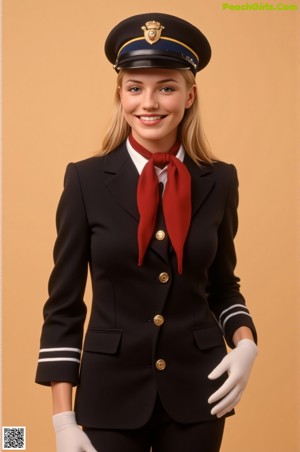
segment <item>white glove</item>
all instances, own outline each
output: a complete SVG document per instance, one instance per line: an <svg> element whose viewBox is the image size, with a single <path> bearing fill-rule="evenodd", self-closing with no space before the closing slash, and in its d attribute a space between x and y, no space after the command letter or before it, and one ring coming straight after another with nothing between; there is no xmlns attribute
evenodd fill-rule
<svg viewBox="0 0 300 452"><path fill-rule="evenodd" d="M75 413L72 411L68 411L59 413L53 416L53 422L54 428L56 435L56 444L57 452L97 452L90 441L88 437L81 429L77 424L75 418Z"/></svg>
<svg viewBox="0 0 300 452"><path fill-rule="evenodd" d="M222 386L208 398L208 403L211 404L216 402L221 399L223 399L217 404L213 408L210 413L220 418L228 412L231 411L240 400L243 392L247 384L248 379L250 375L252 367L257 355L258 351L256 344L251 339L243 339L238 342L237 347L227 354L220 363L208 376L209 379L213 380L218 378L227 371L229 376Z"/></svg>

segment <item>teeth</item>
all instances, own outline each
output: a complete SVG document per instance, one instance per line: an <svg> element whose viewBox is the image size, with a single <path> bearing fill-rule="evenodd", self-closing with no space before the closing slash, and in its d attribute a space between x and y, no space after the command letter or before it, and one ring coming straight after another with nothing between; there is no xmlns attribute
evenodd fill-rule
<svg viewBox="0 0 300 452"><path fill-rule="evenodd" d="M163 117L161 116L140 116L140 119L144 121L154 121L159 120Z"/></svg>

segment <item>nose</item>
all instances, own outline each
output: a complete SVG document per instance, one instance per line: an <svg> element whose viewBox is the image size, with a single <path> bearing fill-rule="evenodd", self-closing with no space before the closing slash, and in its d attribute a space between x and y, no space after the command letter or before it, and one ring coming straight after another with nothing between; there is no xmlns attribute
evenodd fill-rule
<svg viewBox="0 0 300 452"><path fill-rule="evenodd" d="M142 107L144 110L151 111L158 109L159 106L156 94L151 91L145 90L142 102Z"/></svg>

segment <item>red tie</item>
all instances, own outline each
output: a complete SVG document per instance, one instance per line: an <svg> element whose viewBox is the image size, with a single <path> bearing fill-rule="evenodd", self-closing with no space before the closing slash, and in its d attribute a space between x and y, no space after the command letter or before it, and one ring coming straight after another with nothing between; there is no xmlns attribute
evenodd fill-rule
<svg viewBox="0 0 300 452"><path fill-rule="evenodd" d="M130 135L129 138L130 143L135 150L149 160L146 164L140 176L137 191L137 203L140 216L138 231L138 239L139 255L138 266L142 265L145 253L153 236L156 221L159 199L158 178L154 166L168 165L167 172L167 181L162 201L164 217L165 217L166 227L170 240L176 254L177 260L178 272L182 274L182 265L184 245L189 229L191 217L191 180L190 175L186 167L180 160L175 157L181 144L177 142L168 153L152 153L142 146Z"/></svg>

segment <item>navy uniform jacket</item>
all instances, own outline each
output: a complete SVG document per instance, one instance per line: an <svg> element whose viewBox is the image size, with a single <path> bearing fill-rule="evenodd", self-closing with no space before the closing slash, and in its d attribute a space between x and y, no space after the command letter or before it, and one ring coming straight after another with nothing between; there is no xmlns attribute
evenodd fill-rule
<svg viewBox="0 0 300 452"><path fill-rule="evenodd" d="M255 336L255 329L244 299L239 290L238 278L234 274L236 259L233 240L237 229L238 182L235 167L221 162L197 166L186 153L184 161L192 177L192 220L185 246L182 275L178 275L176 258L167 236L163 216L160 212L155 233L145 256L143 265L138 267L137 229L139 217L136 201L136 190L139 175L124 144L106 156L95 157L67 166L64 189L57 211L57 223L58 235L54 250L55 265L49 281L49 298L45 305L40 354L36 378L37 383L48 385L53 381L65 381L77 386L75 409L78 423L87 427L102 428L136 428L145 424L150 417L158 392L166 410L175 420L185 423L212 420L208 397L226 380L226 375L215 381L208 380L207 376L226 354L224 336L229 347L234 347L231 336L239 326L250 326ZM83 298L89 266L93 292L92 308L86 334L83 342L83 332L86 310Z"/></svg>

